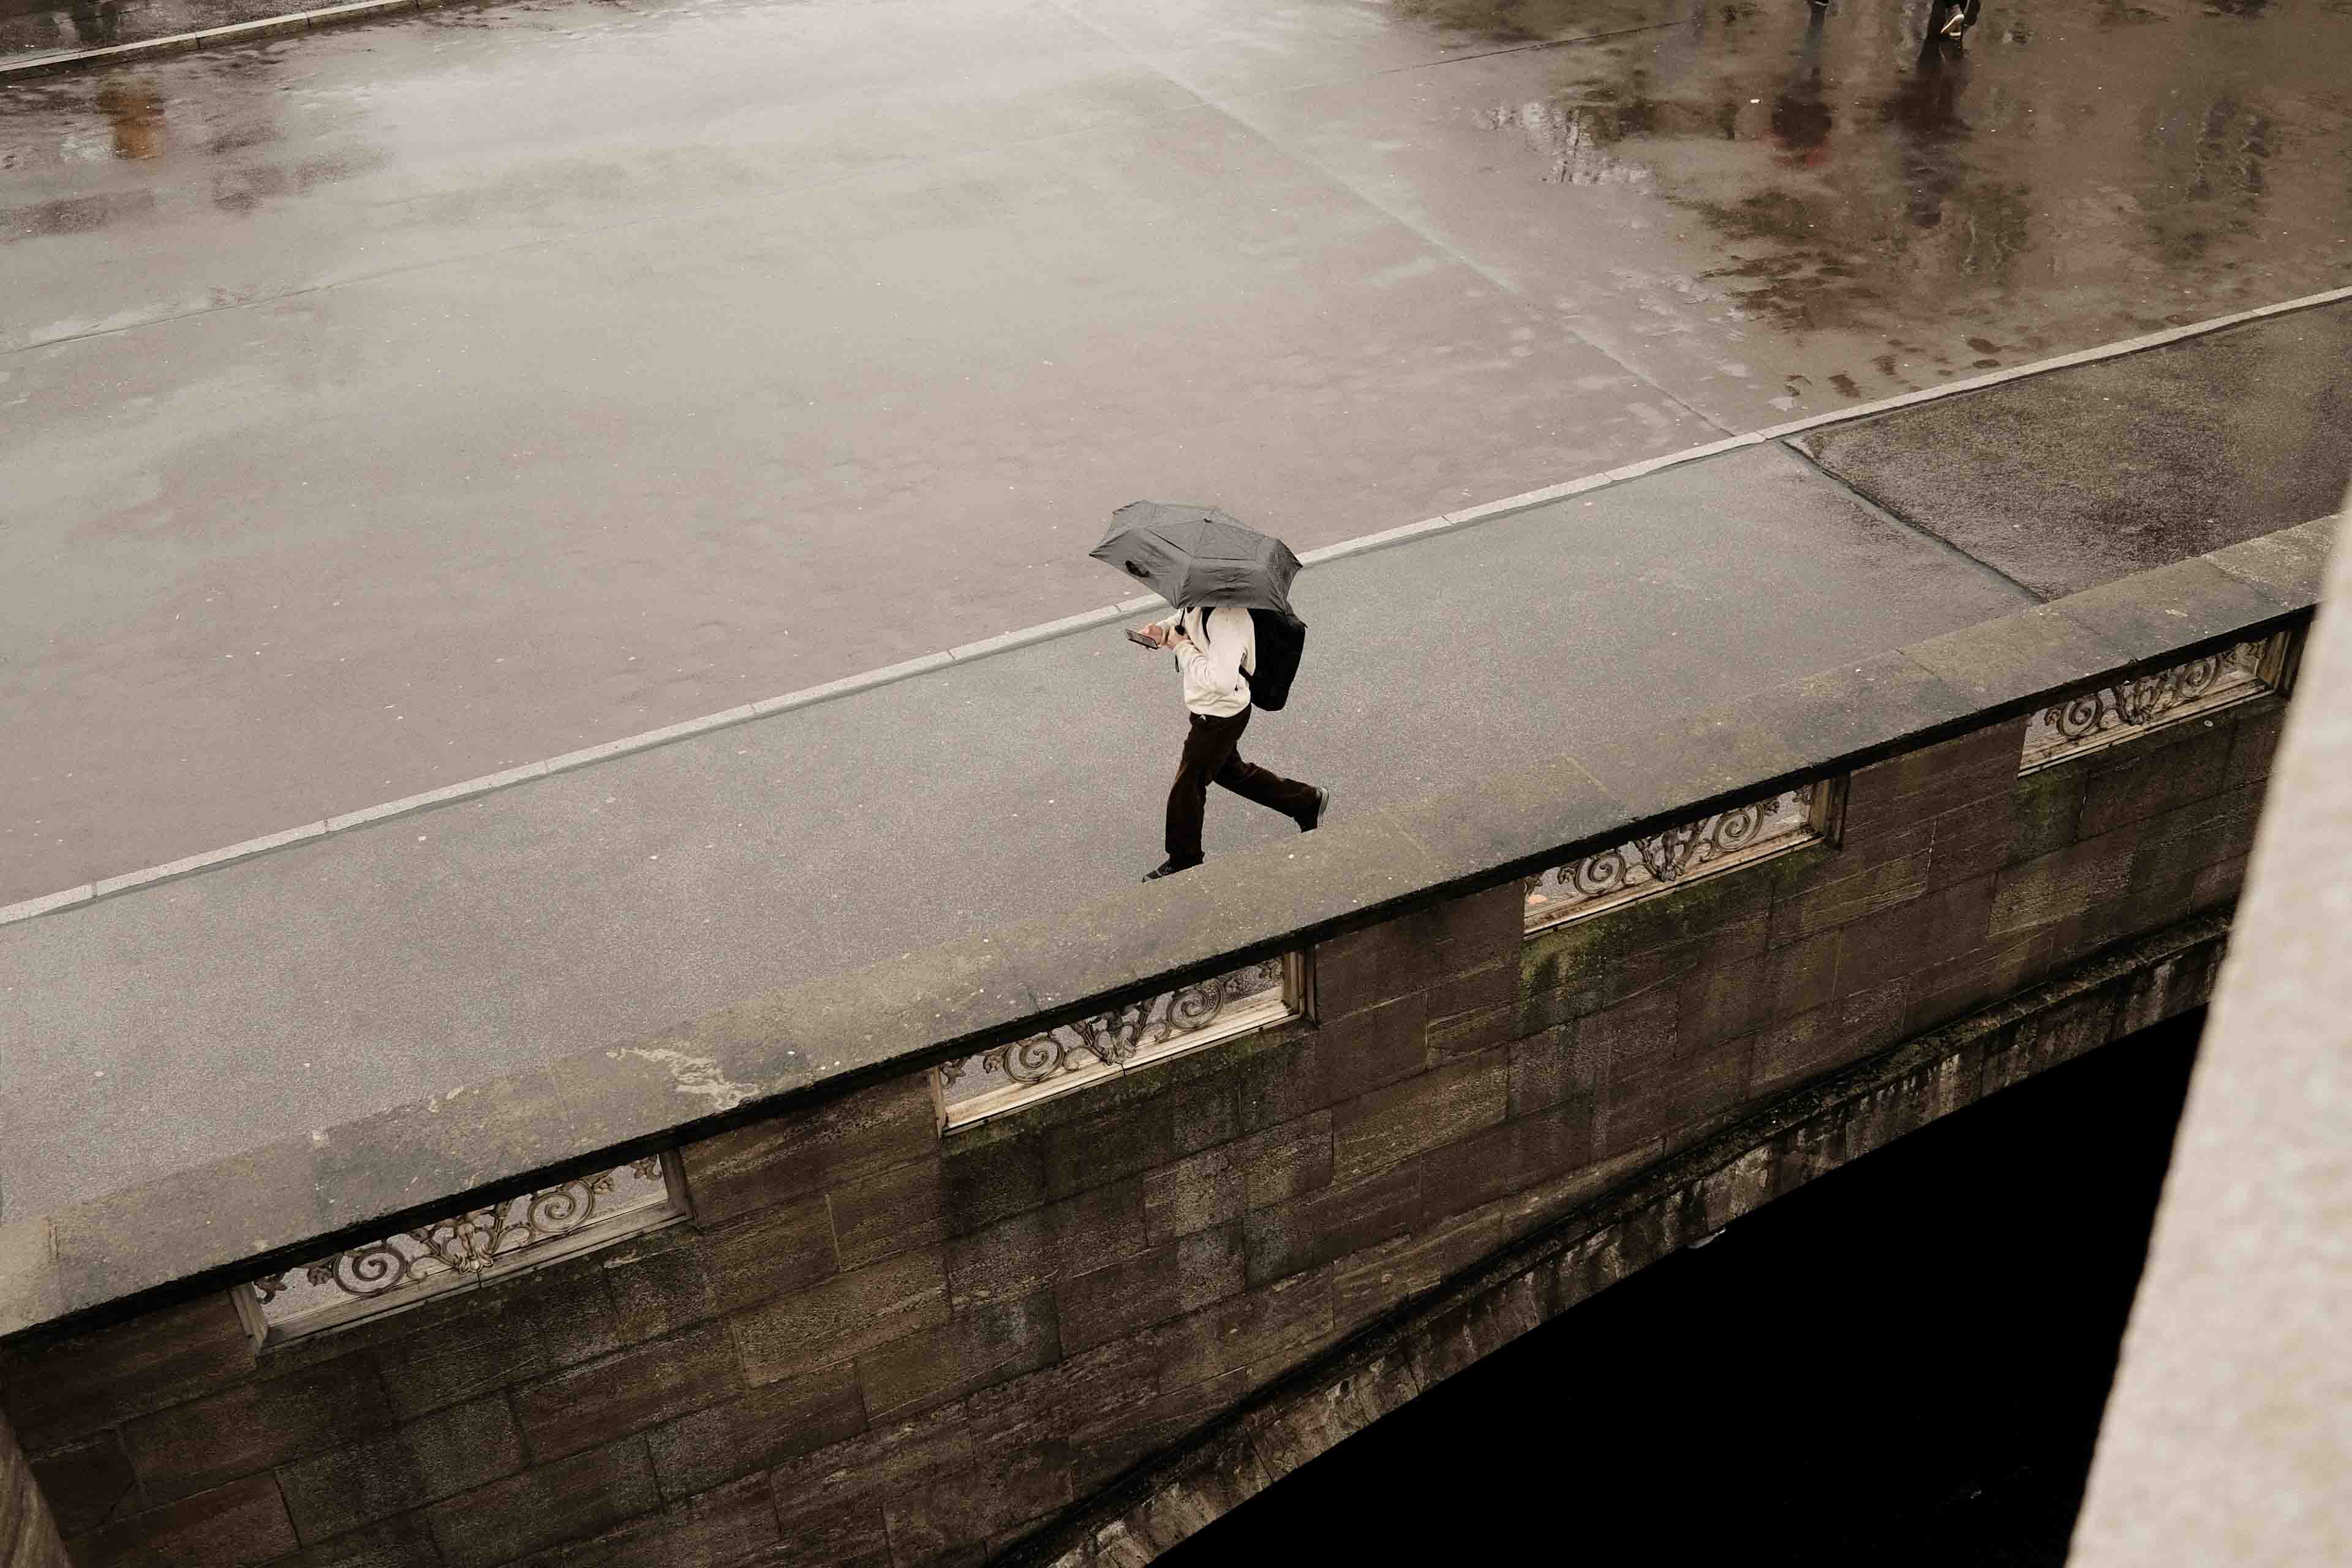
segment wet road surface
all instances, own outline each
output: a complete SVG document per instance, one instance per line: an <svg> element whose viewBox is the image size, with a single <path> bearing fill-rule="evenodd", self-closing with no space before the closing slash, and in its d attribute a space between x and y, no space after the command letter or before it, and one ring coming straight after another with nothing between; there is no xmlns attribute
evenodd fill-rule
<svg viewBox="0 0 2352 1568"><path fill-rule="evenodd" d="M236 24L281 16L306 8L299 0L0 0L0 65L70 58L95 50L172 38Z"/></svg>
<svg viewBox="0 0 2352 1568"><path fill-rule="evenodd" d="M2156 349L1824 427L1794 443L1860 493L2046 600L2338 511L2352 463L2352 302L2294 311Z"/></svg>
<svg viewBox="0 0 2352 1568"><path fill-rule="evenodd" d="M1214 500L1307 548L1796 416L2344 283L2352 273L2346 163L2352 12L2338 4L1988 5L1963 51L1923 47L1924 6L1661 4L1151 4L1144 0L561 4L444 11L152 65L0 88L0 895L21 899L1099 605L1117 584L1082 554L1113 506L1141 494Z"/></svg>

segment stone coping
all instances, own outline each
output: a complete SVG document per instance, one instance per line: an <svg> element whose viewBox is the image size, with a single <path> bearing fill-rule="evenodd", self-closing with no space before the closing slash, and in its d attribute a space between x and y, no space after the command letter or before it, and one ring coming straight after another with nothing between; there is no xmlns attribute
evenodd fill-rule
<svg viewBox="0 0 2352 1568"><path fill-rule="evenodd" d="M0 1229L0 1335L123 1317L292 1265L378 1234L791 1110L1516 878L1803 779L1837 773L2110 682L2134 669L2307 622L2316 604L2336 520L2318 520L1662 722L1615 759L1613 793L1570 760L1496 776L1478 789L1370 814L1286 846L1220 859L1176 882L750 999L667 1030L186 1169Z"/></svg>

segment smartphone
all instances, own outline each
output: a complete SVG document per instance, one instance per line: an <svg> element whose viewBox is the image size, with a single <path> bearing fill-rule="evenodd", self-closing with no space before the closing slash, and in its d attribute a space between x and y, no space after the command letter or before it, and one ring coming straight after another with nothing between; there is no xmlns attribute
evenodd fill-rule
<svg viewBox="0 0 2352 1568"><path fill-rule="evenodd" d="M1133 628L1128 628L1125 632L1128 640L1144 647L1157 649L1159 645L1142 633Z"/></svg>

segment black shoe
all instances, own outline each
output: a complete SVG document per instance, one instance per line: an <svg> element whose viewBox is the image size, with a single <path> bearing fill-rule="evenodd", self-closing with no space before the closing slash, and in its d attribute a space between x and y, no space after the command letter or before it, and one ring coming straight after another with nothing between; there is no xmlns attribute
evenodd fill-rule
<svg viewBox="0 0 2352 1568"><path fill-rule="evenodd" d="M1171 859L1153 870L1145 874L1142 880L1149 881L1171 876L1192 868L1201 862L1180 863Z"/></svg>
<svg viewBox="0 0 2352 1568"><path fill-rule="evenodd" d="M1328 815L1333 799L1332 790L1318 787L1315 792L1317 797L1315 809L1310 819L1301 823L1301 832L1310 832L1316 830Z"/></svg>

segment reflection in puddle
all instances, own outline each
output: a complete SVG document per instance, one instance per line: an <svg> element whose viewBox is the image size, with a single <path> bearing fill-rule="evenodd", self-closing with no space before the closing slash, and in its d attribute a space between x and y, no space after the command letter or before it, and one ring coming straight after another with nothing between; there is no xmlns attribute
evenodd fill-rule
<svg viewBox="0 0 2352 1568"><path fill-rule="evenodd" d="M1809 18L1796 68L1773 98L1769 132L1787 162L1809 166L1823 158L1837 116L1827 100L1823 62L1823 41L1827 14L1826 7L1808 5Z"/></svg>
<svg viewBox="0 0 2352 1568"><path fill-rule="evenodd" d="M1607 149L1621 134L1614 127L1604 123L1601 112L1585 107L1569 108L1555 102L1535 102L1487 111L1486 121L1491 129L1515 127L1524 132L1529 144L1550 158L1549 182L1574 184L1619 184L1639 185L1650 184L1654 173L1643 163L1617 157Z"/></svg>
<svg viewBox="0 0 2352 1568"><path fill-rule="evenodd" d="M1676 26L1545 51L1549 93L1479 112L1486 128L1524 137L1546 183L1636 187L1704 220L1718 258L1696 273L1724 289L1739 313L1795 333L1840 329L1901 344L1911 331L1933 336L1937 358L1987 367L2014 354L1981 336L1970 360L1942 323L1968 314L2005 320L2016 291L2052 283L2148 279L2187 269L2168 292L2210 315L2271 258L2264 240L2291 225L2317 255L2332 254L2352 208L2341 64L2352 55L2352 13L2340 5L2257 26L2263 0L2222 0L2200 10L2142 17L2116 0L2063 0L2014 12L1996 0L1960 41L1938 37L1929 4L1838 3L1831 7L1691 5ZM1408 8L1496 37L1526 22L1523 7L1466 0L1407 0ZM1832 378L1843 396L1863 390L1854 373ZM1615 220L1623 231L1650 226L1638 214ZM1871 367L1893 378L1891 354Z"/></svg>
<svg viewBox="0 0 2352 1568"><path fill-rule="evenodd" d="M121 41L123 8L119 0L75 0L66 10L78 41L86 47L111 45Z"/></svg>
<svg viewBox="0 0 2352 1568"><path fill-rule="evenodd" d="M110 81L97 93L96 103L112 129L114 156L121 159L135 160L157 157L164 151L165 136L162 95L144 83Z"/></svg>
<svg viewBox="0 0 2352 1568"><path fill-rule="evenodd" d="M168 75L112 72L28 84L9 96L16 115L1 118L0 150L0 173L53 174L79 164L159 163L147 188L80 194L0 207L0 245L46 237L81 236L184 207L191 199L221 213L249 216L278 198L298 197L331 184L385 168L389 155L371 145L345 146L289 162L252 162L244 155L287 140L278 118L292 100L268 80L277 62L259 51L241 51L204 62L205 73L263 79L251 84L256 90L220 91L218 82L199 77L194 86L167 90Z"/></svg>

